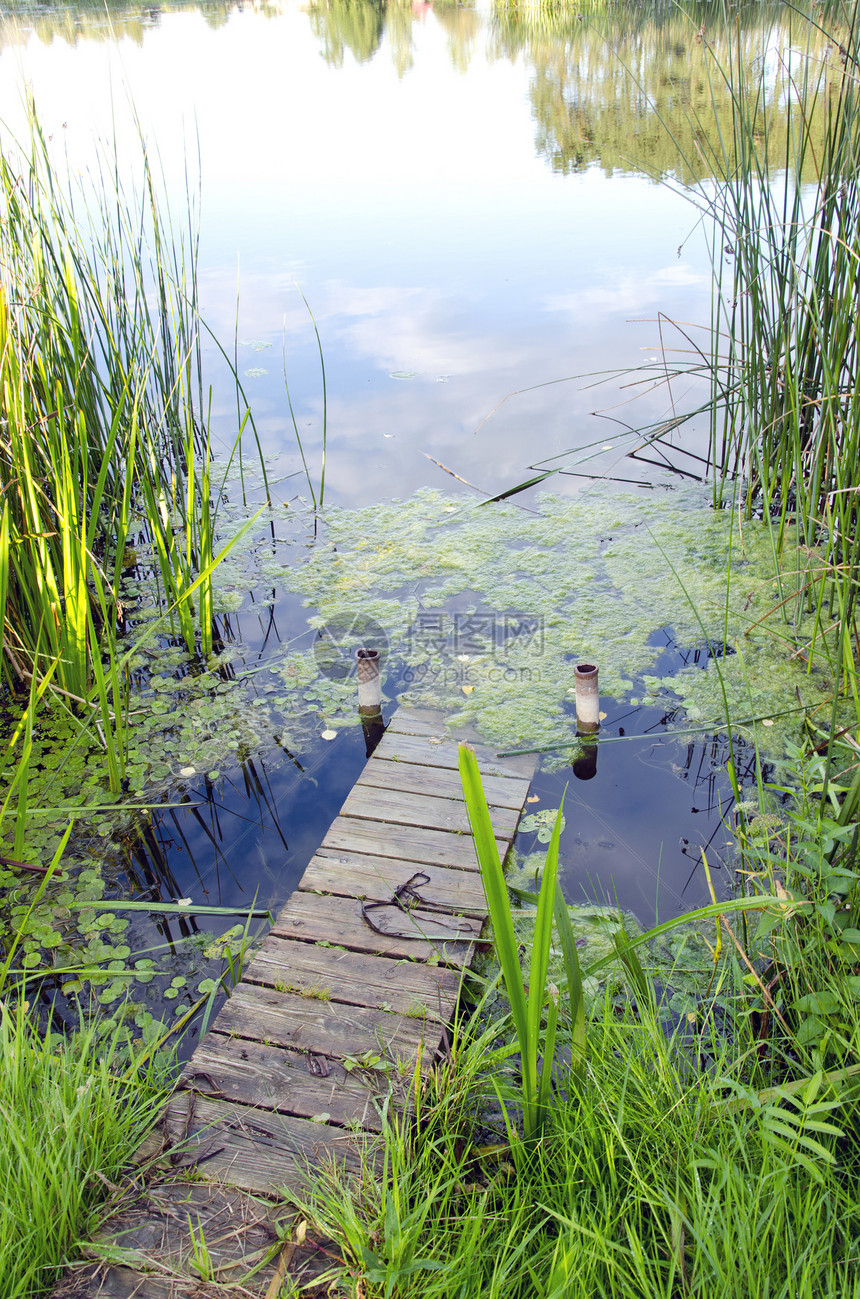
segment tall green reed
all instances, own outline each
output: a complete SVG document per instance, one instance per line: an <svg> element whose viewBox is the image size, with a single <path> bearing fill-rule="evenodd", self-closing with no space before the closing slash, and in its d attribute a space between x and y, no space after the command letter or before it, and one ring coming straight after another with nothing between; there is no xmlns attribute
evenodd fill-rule
<svg viewBox="0 0 860 1299"><path fill-rule="evenodd" d="M813 910L813 900L780 892L772 876L767 879L770 891L758 888L746 896L717 901L705 906L663 922L632 937L622 927L612 934L614 952L581 969L571 918L558 881L558 860L562 810L558 813L544 863L526 985L512 919L510 895L498 851L475 754L467 745L460 745L459 761L461 780L489 914L495 949L511 1010L511 1019L520 1057L524 1139L531 1141L540 1134L550 1113L557 1040L561 1024L569 1046L571 1079L583 1083L588 1052L583 978L605 973L609 967L623 968L645 1026L656 1022L657 994L637 951L680 927L714 920L718 929L735 917L746 923L746 916L761 913L760 928L765 934ZM561 989L549 982L550 956L557 939L565 978ZM514 889L521 903L535 905L534 895Z"/></svg>
<svg viewBox="0 0 860 1299"><path fill-rule="evenodd" d="M731 122L722 126L718 113L700 122L699 147L706 179L692 193L709 218L714 278L710 357L705 355L712 385L709 458L714 470L714 504L739 506L746 519L761 518L771 532L777 576L786 547L805 546L810 558L805 580L779 592L780 616L790 622L810 609L817 614L805 655L826 660L835 682L860 716L856 661L860 650L854 625L860 558L857 523L860 482L860 390L857 386L858 334L856 287L860 270L860 69L857 6L843 5L828 10L831 44L822 58L822 16L790 7L790 34L776 53L790 128L773 139L771 104L774 86L772 58L751 65L743 56L739 28L727 8L723 12L721 49L719 58L704 32L713 102L731 95ZM837 687L831 729L836 732Z"/></svg>
<svg viewBox="0 0 860 1299"><path fill-rule="evenodd" d="M539 898L527 992L524 987L517 942L512 923L507 887L475 754L466 744L459 747L459 767L464 795L493 929L495 945L511 1007L521 1060L524 1137L529 1141L541 1133L549 1105L554 1063L560 990L547 982L554 921L558 929L566 974L574 1069L578 1073L584 1065L585 1028L582 980L574 935L557 878L559 841L561 832L561 808L557 816L547 854Z"/></svg>
<svg viewBox="0 0 860 1299"><path fill-rule="evenodd" d="M210 579L201 584L195 610L190 590L214 560L215 511L209 433L203 422L200 335L196 298L196 239L174 233L145 148L141 145L141 192L129 188L116 161L99 167L91 184L78 186L58 168L31 102L28 140L19 148L7 140L0 164L0 613L3 678L14 687L30 678L38 659L56 663L55 689L80 702L95 689L106 713L117 709L115 640L122 618L122 574L140 550L151 552L170 617L190 650L212 650L212 607Z"/></svg>
<svg viewBox="0 0 860 1299"><path fill-rule="evenodd" d="M239 538L215 553L219 485L215 480L210 430L204 418L200 320L197 311L197 240L190 194L188 231L175 231L148 153L141 140L138 185L125 180L116 152L103 156L86 181L77 182L58 164L30 100L28 138L21 144L6 139L0 162L0 679L14 691L39 678L39 702L76 710L84 725L96 727L107 753L112 788L118 794L124 777L127 730L126 660L120 640L126 617L122 599L124 573L133 564L149 564L159 587L165 629L180 635L190 653L210 654L213 644L212 570ZM240 420L237 441L250 417L248 410Z"/></svg>

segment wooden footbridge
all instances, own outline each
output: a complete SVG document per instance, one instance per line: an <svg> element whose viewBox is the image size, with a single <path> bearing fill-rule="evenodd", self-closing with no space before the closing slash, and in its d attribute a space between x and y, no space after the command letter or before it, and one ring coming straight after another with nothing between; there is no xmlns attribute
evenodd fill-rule
<svg viewBox="0 0 860 1299"><path fill-rule="evenodd" d="M301 1237L288 1198L312 1177L314 1167L333 1160L358 1171L361 1149L381 1126L382 1104L407 1104L416 1069L428 1069L440 1047L487 913L460 785L457 745L445 736L442 717L430 712L399 709L289 901L185 1069L160 1119L135 1157L140 1171L89 1252L93 1261L66 1274L55 1299L212 1299L225 1294L277 1299L288 1280L312 1278L326 1267L325 1242ZM513 840L534 767L532 760L498 759L476 748L501 858Z"/></svg>

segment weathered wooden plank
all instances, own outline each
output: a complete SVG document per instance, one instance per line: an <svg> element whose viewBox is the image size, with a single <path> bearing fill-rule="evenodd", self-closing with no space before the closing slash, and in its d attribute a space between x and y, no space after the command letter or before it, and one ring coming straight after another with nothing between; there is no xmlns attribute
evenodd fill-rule
<svg viewBox="0 0 860 1299"><path fill-rule="evenodd" d="M371 760L379 758L428 766L458 770L458 745L440 737L422 737L394 732L389 729L383 736ZM534 768L533 760L520 758L499 760L488 753L480 753L478 757L482 776L530 778Z"/></svg>
<svg viewBox="0 0 860 1299"><path fill-rule="evenodd" d="M460 736L453 736L446 725L444 716L440 714L435 718L431 715L420 717L417 711L399 708L392 717L387 729L396 734L407 734L424 737L440 737L459 744Z"/></svg>
<svg viewBox="0 0 860 1299"><path fill-rule="evenodd" d="M453 914L486 916L486 904L483 886L477 873L432 865L416 866L413 861L355 853L346 854L322 848L309 864L298 886L300 890L385 902L390 901L394 892L419 874L430 878L425 882L416 882L415 886L423 900L435 907L444 907Z"/></svg>
<svg viewBox="0 0 860 1299"><path fill-rule="evenodd" d="M448 727L446 715L440 712L412 709L401 707L393 715L387 727L392 733L446 739L456 744L467 743L480 754L494 756L491 748L483 743L478 733L471 727L458 727L455 733Z"/></svg>
<svg viewBox="0 0 860 1299"><path fill-rule="evenodd" d="M278 914L271 932L286 937L297 937L306 941L327 942L354 950L418 960L440 962L457 968L469 964L474 940L480 936L481 922L466 917L450 919L422 909L397 914L397 932L414 932L415 938L384 935L373 931L362 918L360 901L296 891ZM460 939L444 937L453 931L469 937Z"/></svg>
<svg viewBox="0 0 860 1299"><path fill-rule="evenodd" d="M394 714L391 720L400 728L410 722L422 722L432 726L445 727L448 714L444 710L413 706L400 706Z"/></svg>
<svg viewBox="0 0 860 1299"><path fill-rule="evenodd" d="M360 1057L369 1052L378 1054L389 1063L404 1060L413 1065L417 1056L430 1057L441 1039L440 1026L434 1021L386 1012L382 1010L325 1001L312 997L278 992L269 988L241 982L216 1017L215 1026L219 1032L266 1043L339 1058Z"/></svg>
<svg viewBox="0 0 860 1299"><path fill-rule="evenodd" d="M361 1075L347 1071L340 1062L330 1057L314 1057L314 1074L309 1067L311 1056L282 1048L223 1035L215 1028L198 1046L179 1079L177 1088L310 1119L327 1112L332 1123L344 1125L357 1123L366 1130L378 1130L380 1126L378 1097L380 1105L390 1084L384 1075ZM373 1086L373 1077L379 1078L378 1089Z"/></svg>
<svg viewBox="0 0 860 1299"><path fill-rule="evenodd" d="M134 1155L138 1164L155 1158L160 1166L166 1163L173 1171L198 1170L209 1180L268 1195L286 1186L307 1188L313 1167L335 1161L356 1172L360 1166L359 1142L373 1139L300 1118L219 1100L211 1100L189 1092L179 1092L169 1100L157 1127Z"/></svg>
<svg viewBox="0 0 860 1299"><path fill-rule="evenodd" d="M409 826L391 825L362 820L352 817L339 816L332 824L323 841L322 848L339 852L357 851L373 855L411 860L417 867L424 863L448 866L456 869L478 871L477 860L471 835ZM504 860L510 841L496 838L499 855Z"/></svg>
<svg viewBox="0 0 860 1299"><path fill-rule="evenodd" d="M464 803L450 798L436 796L431 778L424 793L405 793L366 785L355 785L341 808L341 815L409 826L439 829L459 833L470 833L470 823ZM519 816L514 809L490 808L491 823L497 836L509 839L513 837Z"/></svg>
<svg viewBox="0 0 860 1299"><path fill-rule="evenodd" d="M270 934L254 957L242 980L305 995L323 992L331 1002L384 1009L407 1015L424 1014L446 1023L453 1016L462 980L457 973L444 967L428 968L425 964L310 944Z"/></svg>
<svg viewBox="0 0 860 1299"><path fill-rule="evenodd" d="M82 1269L70 1270L53 1294L53 1299L210 1299L213 1290L202 1282L183 1277L172 1277L152 1271L144 1272L129 1268L92 1264Z"/></svg>
<svg viewBox="0 0 860 1299"><path fill-rule="evenodd" d="M242 1191L214 1183L191 1181L184 1177L150 1185L131 1203L125 1202L119 1211L102 1224L94 1241L82 1250L87 1258L119 1260L117 1253L120 1249L127 1268L156 1274L153 1279L171 1279L175 1285L186 1285L175 1293L196 1293L187 1288L189 1282L199 1283L193 1245L188 1228L189 1218L199 1239L205 1240L208 1257L221 1285L241 1283L249 1271L255 1270L255 1282L265 1287L276 1271L274 1261L286 1226L295 1215L291 1210Z"/></svg>
<svg viewBox="0 0 860 1299"><path fill-rule="evenodd" d="M356 783L356 788L368 785L378 788L396 790L406 793L431 793L435 796L463 800L462 786L458 770L435 766L429 773L427 766L415 763L388 761L374 754L373 759L367 763ZM482 781L491 812L496 808L509 808L519 813L524 804L530 782L525 778L504 776L498 777L485 776Z"/></svg>
<svg viewBox="0 0 860 1299"><path fill-rule="evenodd" d="M447 742L458 748L461 741L467 743L475 751L483 774L485 762L489 766L500 765L508 775L532 778L537 758L528 754L513 757L499 758L493 749L482 743L474 737L453 735L441 717L438 721L418 717L415 711L400 708L395 712L385 732L392 736L414 737L427 740L434 746L440 742Z"/></svg>

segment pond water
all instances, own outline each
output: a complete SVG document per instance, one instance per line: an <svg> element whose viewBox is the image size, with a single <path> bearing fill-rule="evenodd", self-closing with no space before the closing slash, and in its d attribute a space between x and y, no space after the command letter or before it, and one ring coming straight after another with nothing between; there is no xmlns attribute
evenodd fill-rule
<svg viewBox="0 0 860 1299"><path fill-rule="evenodd" d="M630 430L659 423L703 399L694 379L660 384L663 348L688 347L670 322L694 329L708 322L712 276L703 223L688 186L710 184L699 119L708 89L700 30L710 21L708 5L517 6L397 0L286 1L280 4L7 5L0 52L0 118L16 128L24 84L32 89L44 127L77 170L91 166L93 137L117 133L121 167L137 158L137 126L156 151L177 224L200 176L200 302L204 320L237 360L281 507L295 520L267 534L273 564L284 566L319 547L295 497L307 495L284 380L316 483L326 420L326 504L359 510L431 487L456 500L504 491L547 462L566 470L547 484L561 498L588 500L594 477L640 484L642 499L668 498L678 480L628 456ZM563 861L568 898L617 901L645 922L708 900L700 849L706 844L722 891L731 883L724 855L731 802L724 737L674 733L690 719L661 700L644 701L643 673L664 678L688 662L710 660L694 624L681 633L671 600L644 618L651 658L610 653L615 690L605 705L604 738L594 779L579 780L571 769L571 702L555 706L560 748L541 762L532 810L557 807L568 782ZM259 730L252 757L175 781L145 835L110 849L109 888L224 905L278 907L288 896L362 766L366 752L360 727L343 724L334 743L320 740L328 706L308 690L311 723L289 743L280 724ZM284 653L308 653L316 635L307 620L323 598L268 571L237 578L240 609L223 617L223 686L244 676L247 706L283 688ZM772 132L778 145L785 91L780 81L781 5L738 6L743 58L774 60ZM473 587L448 590L437 609L547 618L545 589L528 571L505 605ZM235 399L206 342L213 391L211 431L226 447L235 433ZM401 648L391 657L387 709L414 683L414 663ZM586 634L565 646L547 679L558 700L570 693L558 673L590 647ZM707 421L691 421L675 446L701 451ZM182 656L159 668L184 707ZM196 930L193 907L187 919L155 926L171 942ZM135 917L128 941L135 952L154 938L152 924ZM525 832L517 844L527 872L540 845ZM606 496L593 505L595 537L605 540ZM706 504L677 524L694 536ZM533 489L518 498L524 510L538 509ZM325 362L325 404L314 323Z"/></svg>

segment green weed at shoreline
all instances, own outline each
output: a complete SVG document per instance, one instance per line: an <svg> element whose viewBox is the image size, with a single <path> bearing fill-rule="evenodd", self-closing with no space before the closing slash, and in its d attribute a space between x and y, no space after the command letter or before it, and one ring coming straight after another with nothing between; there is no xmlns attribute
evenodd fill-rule
<svg viewBox="0 0 860 1299"><path fill-rule="evenodd" d="M169 1091L170 1081L164 1068L128 1069L127 1034L120 1032L100 1041L94 1025L68 1037L42 1036L29 1018L24 1003L0 1002L0 1114L0 1179L3 1189L3 1212L0 1216L0 1274L3 1278L3 1294L10 1299L31 1299L52 1289L77 1244L92 1232L98 1207L105 1199L106 1184L114 1183Z"/></svg>

